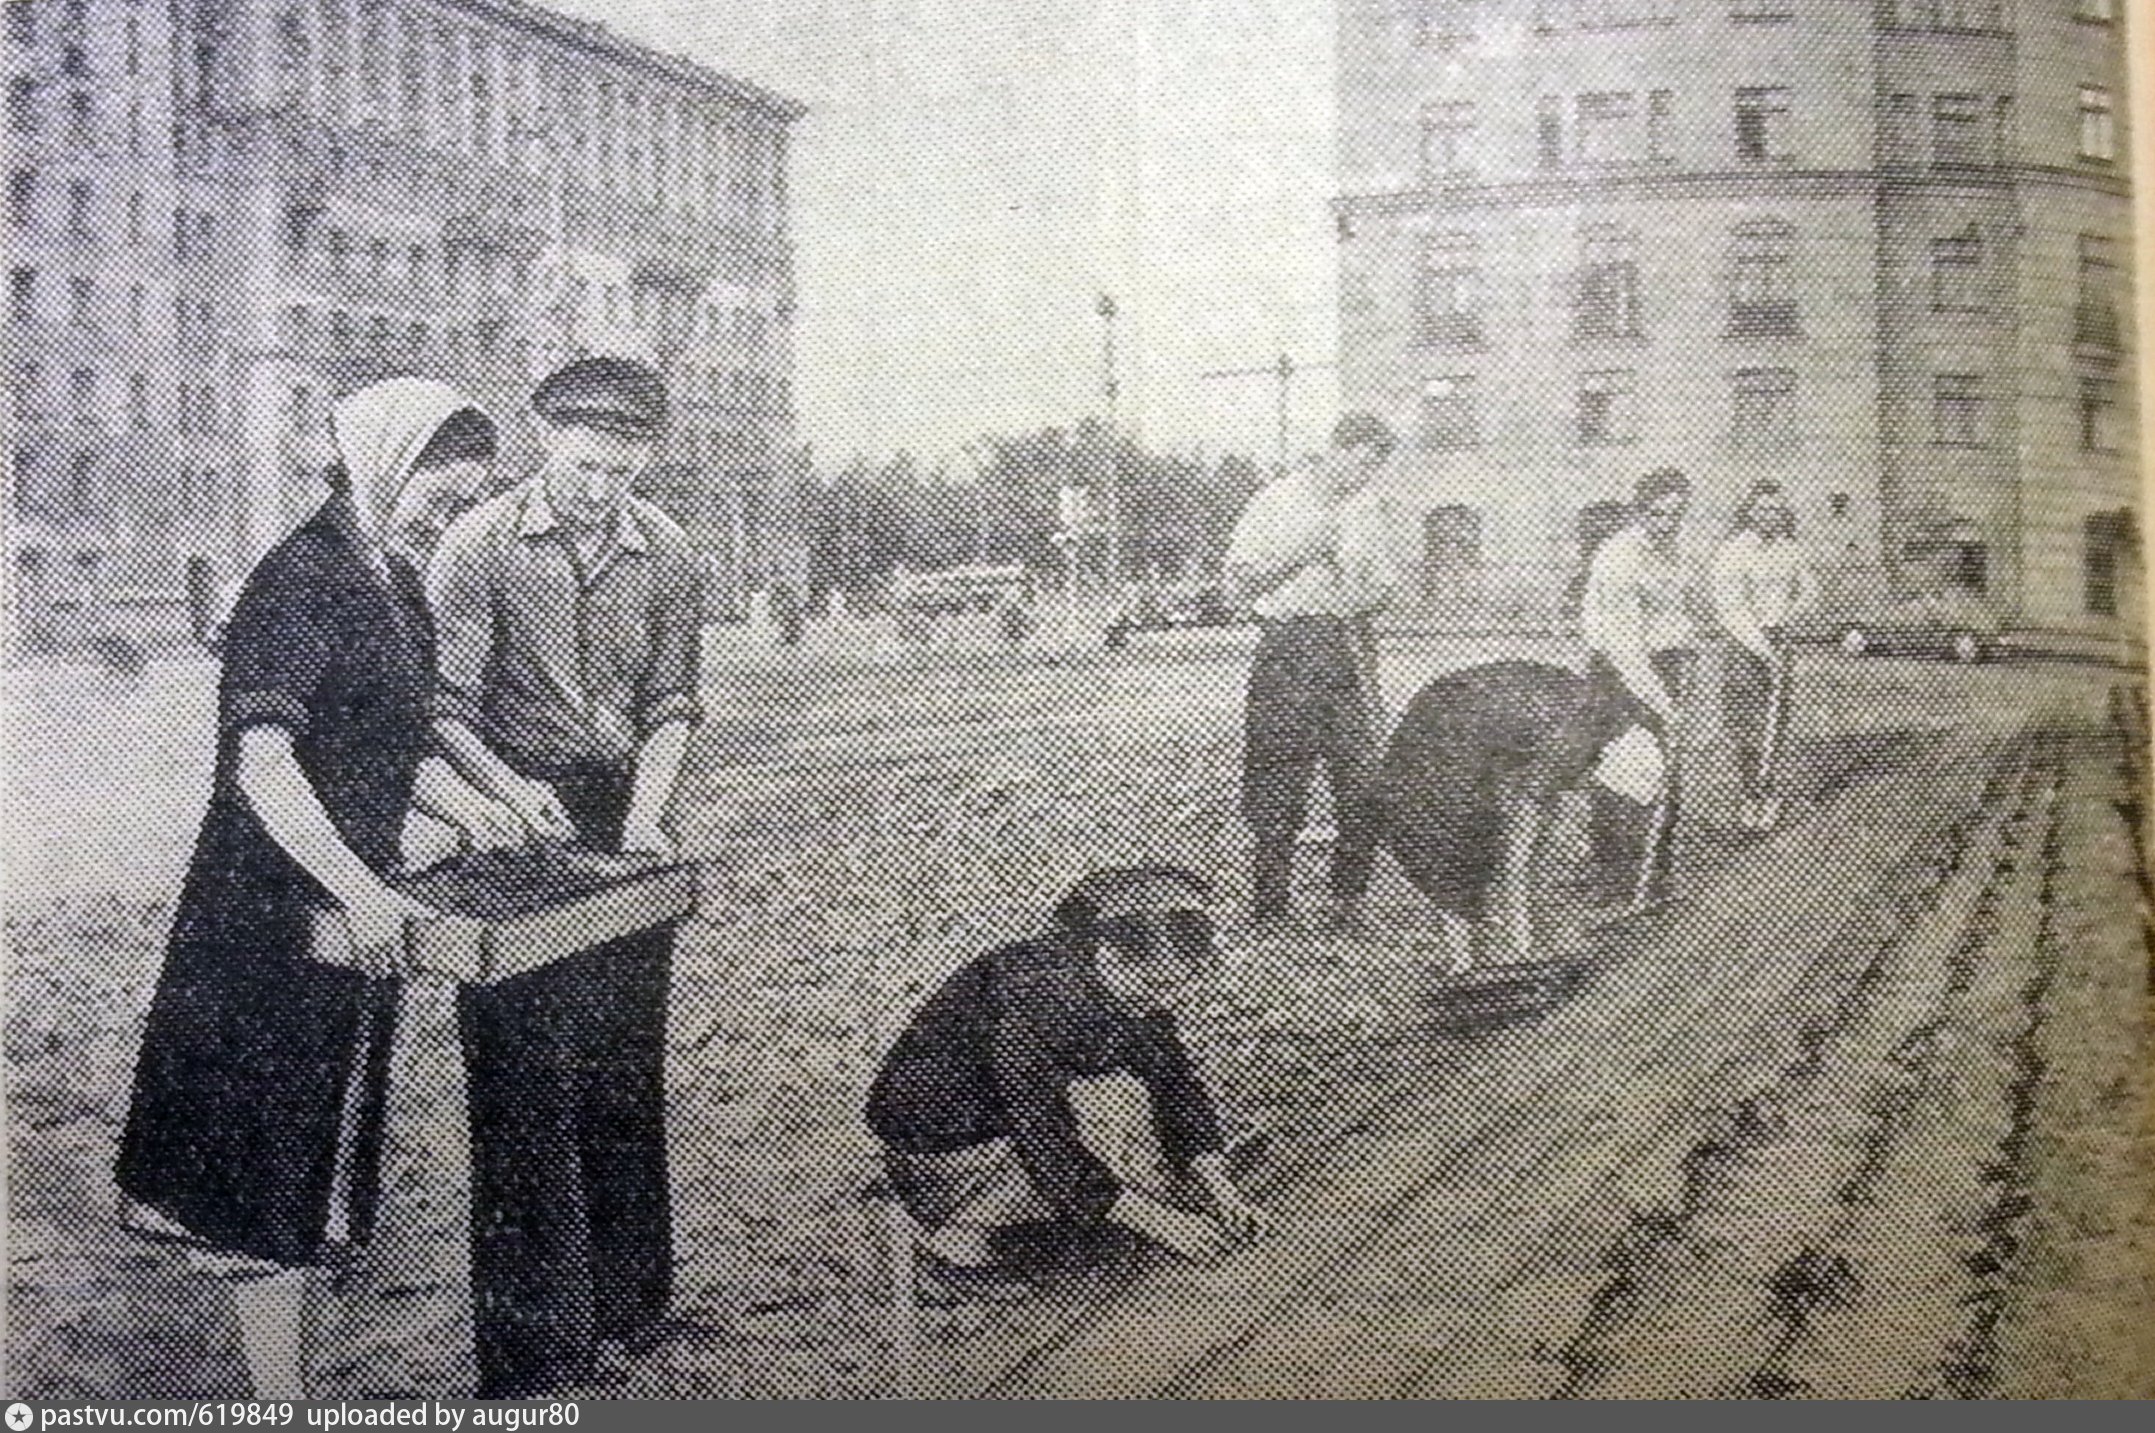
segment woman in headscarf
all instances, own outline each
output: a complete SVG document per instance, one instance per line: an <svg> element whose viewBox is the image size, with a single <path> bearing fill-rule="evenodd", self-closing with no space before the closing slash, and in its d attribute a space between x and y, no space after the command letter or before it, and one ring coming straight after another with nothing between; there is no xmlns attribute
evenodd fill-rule
<svg viewBox="0 0 2155 1433"><path fill-rule="evenodd" d="M463 782L429 746L433 642L417 568L446 524L482 495L497 442L494 423L444 384L407 377L378 384L343 399L332 416L339 457L326 503L255 566L236 601L224 638L213 790L184 883L146 1028L116 1172L132 1229L188 1246L193 1257L230 1277L256 1397L303 1397L306 1273L371 1232L389 1048L408 919L432 914L390 886L408 813L417 809L462 830L475 847L520 840L521 822ZM351 968L311 959L314 921L341 910L357 951Z"/></svg>

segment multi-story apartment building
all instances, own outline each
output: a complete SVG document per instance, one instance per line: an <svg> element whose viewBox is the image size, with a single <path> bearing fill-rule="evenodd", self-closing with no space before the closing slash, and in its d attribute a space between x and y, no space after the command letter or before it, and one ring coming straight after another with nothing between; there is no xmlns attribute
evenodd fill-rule
<svg viewBox="0 0 2155 1433"><path fill-rule="evenodd" d="M1763 478L1788 486L1806 534L1839 567L1977 586L2028 624L2096 630L2117 622L2138 542L2122 4L2107 0L1341 0L1342 401L1415 416L1408 460L1425 503L1434 586L1555 600L1642 471L1675 464L1700 485L1698 537L1718 534L1743 489Z"/></svg>
<svg viewBox="0 0 2155 1433"><path fill-rule="evenodd" d="M662 363L678 412L650 490L710 551L722 602L794 559L779 481L792 440L787 135L800 107L769 92L517 0L8 0L13 514L10 558L18 618L31 627L58 609L169 600L189 586L223 592L321 496L329 404L353 387L403 371L445 377L503 416L517 415L534 377L580 351L635 351Z"/></svg>

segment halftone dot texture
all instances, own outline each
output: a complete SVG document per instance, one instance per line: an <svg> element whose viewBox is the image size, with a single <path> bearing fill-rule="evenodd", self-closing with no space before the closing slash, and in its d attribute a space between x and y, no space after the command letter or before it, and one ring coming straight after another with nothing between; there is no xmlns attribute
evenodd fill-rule
<svg viewBox="0 0 2155 1433"><path fill-rule="evenodd" d="M1798 650L1776 832L1745 832L1711 672L1697 680L1668 906L1604 929L1583 911L1584 803L1561 802L1544 857L1552 968L1445 975L1431 912L1382 860L1366 932L1243 931L1251 846L1238 812L1247 631L1137 631L1111 651L1095 536L1074 611L1053 533L1064 480L1120 475L1128 566L1206 575L1271 454L1172 456L1090 419L1035 433L1001 422L965 463L800 454L791 425L793 286L769 152L722 134L718 162L642 109L672 81L646 65L573 128L519 128L510 85L389 62L446 7L8 1L16 179L16 668L8 674L8 1395L38 1402L243 1396L246 1377L223 1288L118 1227L111 1170L139 1040L209 779L218 664L199 640L261 542L320 501L327 404L389 372L443 374L507 421L557 348L658 359L674 417L649 493L710 555L702 705L672 818L703 895L677 939L665 1034L676 1306L700 1331L620 1360L576 1397L1841 1397L2148 1396L2155 1363L2155 1070L2148 1047L2146 702L2135 637L2100 615L2134 609L2132 532L2107 484L2132 471L2124 242L2085 244L2123 188L2099 183L2064 207L1921 198L1913 171L2019 132L2066 155L2101 141L2107 24L2061 36L2016 112L1990 35L1931 35L1960 77L1879 84L1880 150L1824 163L1790 150L1829 109L1771 68L1699 81L1665 3L1341 5L1341 22L1427 71L1492 53L1460 16L1502 23L1507 67L1535 63L1533 13L1585 19L1604 45L1663 44L1628 94L1510 68L1521 108L1400 78L1342 96L1362 173L1338 217L1343 398L1386 414L1441 511L1404 535L1433 572L1383 619L1378 662L1389 715L1438 673L1498 659L1580 660L1563 605L1581 539L1649 468L1680 461L1700 489L1694 544L1764 469L1786 478L1808 536L1850 516L1872 564L1889 489L1966 563L1962 510L1925 492L2017 483L2037 526L2025 578L2058 659L1964 664ZM1213 880L1230 942L1181 1017L1230 1122L1262 1129L1247 1174L1275 1227L1264 1243L1204 1269L1145 1251L1051 1281L1025 1305L897 1308L878 1153L859 1112L882 1051L937 982L983 948L1039 930L1070 883L1101 866L1162 862ZM461 1397L473 1383L468 1132L452 991L412 983L397 1022L380 1228L334 1277L311 1367L319 1397ZM231 131L192 122L194 16L228 10L295 55L297 124L268 129L252 157L323 178L246 215L200 195ZM1660 145L1726 156L1684 197L1581 183L1510 215L1531 245L1413 201L1503 132L1512 169L1652 177ZM1696 7L1733 35L1830 57L1899 53L1884 12L1975 14L1983 6L1724 3ZM1900 320L2027 334L2025 395L1870 352L1888 295ZM936 611L889 608L892 574L1026 563L1032 592L983 585ZM1998 236L2028 228L2011 297L1959 318L1970 227ZM1324 908L1324 843L1304 842L1294 878L1301 910ZM283 487L240 504L234 475L264 442ZM1535 554L1502 559L1504 494L1521 498ZM79 78L153 74L146 112ZM1860 350L1862 398L1805 407ZM509 421L502 479L529 471L531 433ZM553 225L576 237L570 262L537 263ZM265 390L244 369L274 350L291 365ZM507 323L543 287L547 324ZM1489 522L1446 495L1475 481Z"/></svg>

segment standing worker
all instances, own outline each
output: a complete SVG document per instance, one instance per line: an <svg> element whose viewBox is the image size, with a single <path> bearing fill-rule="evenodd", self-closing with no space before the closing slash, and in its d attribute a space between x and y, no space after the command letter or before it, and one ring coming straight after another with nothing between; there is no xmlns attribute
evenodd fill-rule
<svg viewBox="0 0 2155 1433"><path fill-rule="evenodd" d="M1716 549L1711 566L1711 598L1717 621L1734 645L1721 689L1726 724L1735 750L1741 797L1739 824L1746 830L1771 830L1779 821L1782 809L1774 778L1785 742L1789 697L1789 671L1783 631L1788 621L1815 603L1818 584L1797 537L1794 513L1777 483L1755 485L1737 516L1732 534Z"/></svg>
<svg viewBox="0 0 2155 1433"><path fill-rule="evenodd" d="M613 851L671 856L676 847L662 825L698 709L702 606L699 556L683 531L629 489L653 461L669 408L659 373L632 359L579 359L542 380L531 400L545 450L538 474L465 515L445 536L429 573L428 595L439 630L438 730L451 757L477 785L508 803L537 833ZM664 1333L671 1296L673 1254L664 1111L664 1053L673 935L664 929L596 948L494 985L465 987L459 994L474 1141L474 1281L484 1298L477 1329L482 1398L524 1396L587 1378L602 1340L634 1351Z"/></svg>
<svg viewBox="0 0 2155 1433"><path fill-rule="evenodd" d="M1680 470L1662 467L1645 475L1636 486L1632 521L1601 544L1590 561L1581 614L1581 626L1598 713L1592 724L1597 730L1632 731L1603 760L1628 765L1629 778L1607 774L1594 788L1593 857L1601 905L1636 911L1664 900L1671 867L1670 849L1680 794L1676 763L1680 710L1695 635L1686 608L1686 583L1681 565L1680 536L1690 500L1690 483Z"/></svg>
<svg viewBox="0 0 2155 1433"><path fill-rule="evenodd" d="M322 1272L374 1230L392 1034L409 922L437 916L390 885L408 812L415 809L458 829L475 849L517 844L523 831L516 815L462 782L435 749L430 730L431 639L416 570L450 518L480 497L495 453L495 424L442 383L401 377L343 398L332 414L338 458L322 508L260 560L238 594L222 646L213 788L183 886L141 1045L115 1174L131 1232L179 1246L229 1284L254 1399L296 1400L309 1396L306 1330L310 1308L333 1284ZM356 966L333 966L314 959L314 920L333 909L349 924Z"/></svg>
<svg viewBox="0 0 2155 1433"><path fill-rule="evenodd" d="M1370 414L1345 415L1334 428L1331 453L1308 469L1284 474L1252 497L1232 532L1224 564L1232 597L1252 608L1262 629L1246 696L1243 811L1254 840L1251 917L1258 926L1292 921L1292 861L1308 810L1311 782L1319 760L1326 767L1339 829L1354 821L1375 758L1378 709L1372 615L1388 600L1390 577L1373 504L1357 503L1397 446L1392 428ZM1358 920L1358 894L1341 862L1344 843L1334 841L1332 883L1337 917L1345 924Z"/></svg>

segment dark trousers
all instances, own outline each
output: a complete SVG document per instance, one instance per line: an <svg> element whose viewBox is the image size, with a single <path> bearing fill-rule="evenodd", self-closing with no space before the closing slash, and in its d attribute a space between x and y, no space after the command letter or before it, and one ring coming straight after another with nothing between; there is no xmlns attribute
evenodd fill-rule
<svg viewBox="0 0 2155 1433"><path fill-rule="evenodd" d="M1247 690L1242 805L1254 843L1252 879L1253 912L1261 917L1286 913L1290 909L1293 859L1308 812L1311 785L1319 762L1326 766L1340 837L1333 849L1331 880L1334 898L1352 899L1366 886L1373 849L1365 807L1376 760L1375 643L1367 620L1308 617L1264 622Z"/></svg>
<svg viewBox="0 0 2155 1433"><path fill-rule="evenodd" d="M1734 645L1728 650L1722 688L1724 722L1734 753L1741 790L1745 799L1762 800L1775 794L1775 773L1785 741L1789 696L1785 656L1781 664L1782 679L1777 683L1768 664L1746 648ZM1767 634L1776 653L1783 651L1777 633Z"/></svg>
<svg viewBox="0 0 2155 1433"><path fill-rule="evenodd" d="M1591 656L1588 673L1591 690L1592 724L1604 746L1634 725L1646 728L1661 743L1666 766L1665 799L1653 806L1643 806L1591 782L1590 862L1596 898L1602 904L1654 903L1666 898L1673 869L1673 841L1681 800L1681 772L1672 734L1658 716L1626 686L1607 658L1598 653ZM1653 669L1678 703L1683 701L1691 654L1684 651L1659 651L1651 656Z"/></svg>
<svg viewBox="0 0 2155 1433"><path fill-rule="evenodd" d="M481 1398L526 1396L574 1383L589 1374L597 1338L624 1338L664 1314L670 1301L673 1258L664 1107L664 1058L673 933L659 930L593 949L494 985L462 988L458 1017L466 1059L472 1144L473 1289ZM625 771L554 773L553 782L585 843L617 849L631 784Z"/></svg>

